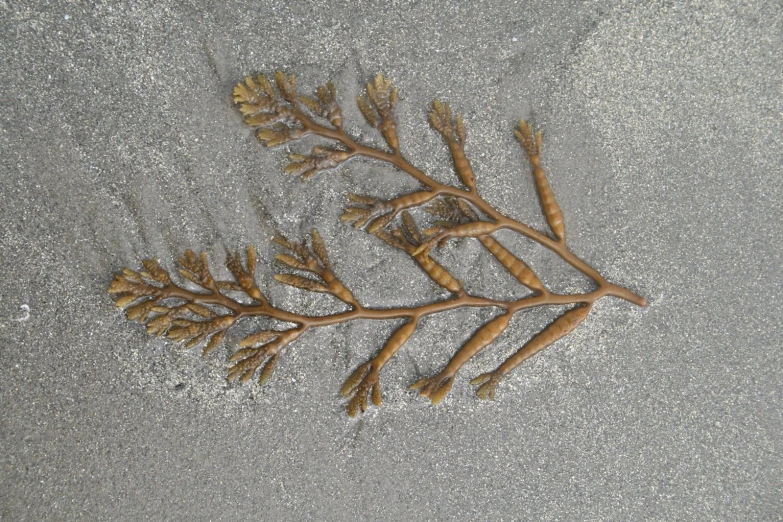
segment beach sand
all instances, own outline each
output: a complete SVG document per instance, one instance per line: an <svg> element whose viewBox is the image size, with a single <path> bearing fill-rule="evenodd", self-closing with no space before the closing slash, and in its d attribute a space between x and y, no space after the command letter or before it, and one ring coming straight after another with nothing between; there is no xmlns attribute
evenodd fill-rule
<svg viewBox="0 0 783 522"><path fill-rule="evenodd" d="M778 2L350 2L227 2L1 2L0 74L0 517L4 520L779 520L783 511L783 397L781 235L783 188L783 6ZM438 97L466 118L467 148L483 197L509 216L545 230L531 174L512 131L520 117L534 122L544 133L543 163L566 219L569 247L609 279L648 298L646 310L617 299L601 299L584 325L507 376L493 402L479 401L468 380L493 368L559 313L552 306L518 315L497 342L463 368L450 395L437 407L407 389L413 381L437 372L493 309L462 309L429 317L381 375L384 403L356 419L348 419L338 390L349 373L377 351L398 323L362 321L310 331L283 353L274 376L264 387L226 383L227 358L240 339L263 322L241 324L210 357L149 335L115 308L106 290L116 272L153 256L170 270L185 249L205 250L219 274L226 254L256 244L260 285L276 306L320 315L342 309L329 297L310 295L274 282L274 230L299 239L317 226L327 242L335 270L362 302L377 307L417 304L447 297L407 257L339 221L349 192L389 198L417 188L416 182L386 165L358 159L306 182L283 174L287 152L306 152L309 141L269 151L257 141L232 103L231 87L247 75L281 70L294 74L303 93L330 79L337 85L348 132L367 143L382 145L380 137L365 125L353 101L376 71L390 76L400 91L397 118L403 152L412 163L441 182L457 183L445 146L426 121L431 100ZM449 242L439 258L477 294L506 297L523 292L474 241ZM501 237L557 292L588 292L591 283L538 245L503 232Z"/></svg>

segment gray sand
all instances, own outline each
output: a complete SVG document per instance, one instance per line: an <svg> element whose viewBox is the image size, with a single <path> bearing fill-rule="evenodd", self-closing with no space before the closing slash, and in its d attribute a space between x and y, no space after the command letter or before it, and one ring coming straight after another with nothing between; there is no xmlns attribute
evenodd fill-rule
<svg viewBox="0 0 783 522"><path fill-rule="evenodd" d="M533 5L492 0L466 8L463 2L414 3L258 2L118 2L89 7L75 2L1 2L0 268L0 518L6 520L783 520L783 397L781 235L783 188L783 5L779 2L543 2ZM384 404L351 421L337 392L346 375L379 348L395 323L361 321L308 333L287 351L267 386L226 384L228 348L254 325L242 325L210 359L149 335L115 309L106 289L114 272L154 256L170 269L184 249L206 250L217 267L227 251L257 244L262 287L277 305L316 315L339 309L328 297L307 295L273 282L273 230L298 238L317 225L329 245L336 269L363 302L376 306L421 303L444 295L404 257L338 221L348 192L391 197L417 185L386 166L361 160L305 183L282 174L286 152L262 147L231 105L230 88L245 75L279 68L295 73L304 92L331 78L337 84L350 133L377 144L351 100L377 70L390 75L402 93L397 117L405 155L438 180L454 182L445 147L426 123L427 105L437 96L466 117L470 155L483 196L501 211L543 230L533 182L511 130L519 117L534 120L545 132L544 163L566 219L571 249L612 280L649 298L647 310L616 299L601 300L584 326L510 375L491 404L477 400L468 379L496 365L554 316L552 308L518 315L499 342L465 367L448 398L436 408L406 388L413 380L436 371L492 310L462 310L431 317L383 373ZM474 242L450 243L441 257L476 292L506 297L519 291ZM586 291L591 286L553 255L504 234L557 292Z"/></svg>

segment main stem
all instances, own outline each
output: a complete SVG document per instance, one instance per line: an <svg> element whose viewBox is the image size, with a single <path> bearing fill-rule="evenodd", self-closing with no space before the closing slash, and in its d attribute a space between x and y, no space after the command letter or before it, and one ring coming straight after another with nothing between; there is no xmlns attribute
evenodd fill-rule
<svg viewBox="0 0 783 522"><path fill-rule="evenodd" d="M172 284L164 289L164 294L161 298L179 298L193 303L218 305L230 310L237 320L246 317L269 317L284 322L296 323L305 328L327 326L359 319L382 320L406 318L416 321L427 315L464 307L494 307L502 309L511 314L525 309L547 305L591 304L607 295L614 295L610 285L585 294L554 294L549 292L511 301L497 300L463 294L452 299L431 303L416 307L400 307L381 309L367 308L357 304L349 311L322 316L307 316L277 308L269 304L247 305L234 300L218 292L209 294L193 292Z"/></svg>

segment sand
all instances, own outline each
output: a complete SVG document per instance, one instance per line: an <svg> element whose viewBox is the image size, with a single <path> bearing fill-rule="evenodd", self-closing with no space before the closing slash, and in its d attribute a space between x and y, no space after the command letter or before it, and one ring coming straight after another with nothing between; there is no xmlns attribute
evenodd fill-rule
<svg viewBox="0 0 783 522"><path fill-rule="evenodd" d="M783 399L781 235L783 188L783 8L779 2L491 2L136 2L132 3L0 2L0 89L0 517L4 520L780 520L783 512ZM544 131L544 163L566 220L570 248L608 278L649 298L646 310L617 299L602 299L581 328L509 375L494 402L478 401L468 380L498 364L558 313L553 307L518 315L498 342L464 367L447 399L435 408L407 388L415 379L436 372L493 310L459 310L430 317L381 375L385 403L357 419L348 419L338 390L348 373L378 350L396 323L360 321L307 333L284 353L273 379L264 387L226 383L227 357L238 340L260 323L241 325L209 359L153 336L125 318L105 292L115 272L153 256L170 270L186 247L206 251L216 267L229 251L257 245L261 287L278 306L314 315L340 309L329 297L307 295L274 282L274 230L299 238L317 225L329 246L335 269L361 301L373 306L401 306L446 297L408 259L338 221L350 192L389 198L418 186L386 165L360 160L306 182L284 175L285 150L265 150L231 104L231 87L246 75L280 69L296 74L303 92L331 79L338 88L349 133L371 144L381 144L352 102L366 80L383 71L400 88L399 133L406 158L441 182L455 183L447 151L425 120L430 101L437 97L465 116L470 156L482 195L504 213L544 230L533 182L512 132L518 118L530 119ZM473 241L449 243L440 259L481 295L516 296L521 290ZM591 284L546 251L510 234L499 234L558 292L587 291Z"/></svg>

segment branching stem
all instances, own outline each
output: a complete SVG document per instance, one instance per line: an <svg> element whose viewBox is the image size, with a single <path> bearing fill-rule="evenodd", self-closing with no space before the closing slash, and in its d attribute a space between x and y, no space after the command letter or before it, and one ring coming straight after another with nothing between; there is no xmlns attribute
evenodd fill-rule
<svg viewBox="0 0 783 522"><path fill-rule="evenodd" d="M383 320L406 318L417 321L426 316L463 307L492 307L501 309L511 314L530 308L541 306L568 305L583 303L590 304L605 296L622 297L624 289L609 283L587 294L556 294L548 291L511 301L498 300L474 296L464 293L454 298L413 307L371 308L358 305L349 311L321 316L303 315L277 308L269 304L253 305L246 305L219 293L213 294L195 292L173 285L163 288L160 299L177 298L193 303L218 305L228 309L237 320L249 317L269 317L279 321L299 324L308 328L334 325L358 319Z"/></svg>
<svg viewBox="0 0 783 522"><path fill-rule="evenodd" d="M319 316L303 315L276 307L265 298L255 279L256 256L254 247L248 247L245 266L239 253L229 254L225 262L235 281L216 281L209 269L206 255L186 251L178 274L203 289L193 292L171 281L170 274L153 258L142 261L145 271L124 270L113 279L108 293L119 295L115 305L127 308L127 318L145 323L149 333L187 343L188 348L206 342L205 355L215 349L237 320L253 317L265 317L288 325L257 331L239 341L240 349L231 354L228 380L246 382L260 369L259 384L263 384L274 372L281 350L311 328L340 324L357 319L380 320L404 319L376 355L356 368L344 384L340 394L350 398L346 406L349 416L365 411L369 401L380 407L382 396L378 375L383 367L413 335L422 317L464 307L496 308L500 312L473 333L437 375L420 379L411 387L437 405L448 393L460 368L500 337L516 313L539 306L564 306L570 308L523 345L499 367L472 380L480 398L493 398L496 386L511 369L574 330L587 318L594 302L609 295L645 307L645 298L610 282L567 248L564 218L541 164L542 135L522 119L515 133L530 162L541 206L551 234L541 232L499 212L477 192L475 174L465 153L466 129L462 116L453 116L448 104L435 100L429 118L431 126L444 138L450 150L455 171L465 188L442 184L411 164L401 153L393 112L398 96L389 79L379 74L367 86L366 94L357 98L357 105L368 124L380 132L389 148L385 150L363 145L345 132L334 86L330 82L316 90L316 98L298 95L294 77L278 71L274 78L277 90L266 76L249 77L234 87L234 99L248 124L256 129L256 136L270 148L313 134L340 143L334 148L314 146L310 155L290 153L285 172L305 179L338 166L358 155L390 164L418 181L425 188L386 201L370 196L353 194L348 197L357 205L348 207L341 221L364 229L390 246L409 255L435 284L451 297L415 306L372 309L360 303L333 271L324 239L312 229L310 243L291 241L280 235L273 240L286 250L275 259L298 273L276 273L275 280L306 291L330 294L348 306L346 311ZM475 238L520 283L533 292L518 300L502 300L470 295L464 284L430 255L432 250L456 238ZM583 294L560 294L550 291L534 270L490 234L502 229L516 232L547 248L595 282L596 289ZM438 218L431 227L421 231L409 209L426 206L426 210ZM314 121L311 115L329 121L331 127ZM242 292L246 299L236 300L229 292Z"/></svg>
<svg viewBox="0 0 783 522"><path fill-rule="evenodd" d="M564 241L553 239L527 225L502 214L486 201L477 191L461 189L453 186L442 184L433 179L410 163L400 152L390 153L359 144L342 129L332 129L315 123L303 113L299 112L302 124L313 134L338 141L348 148L352 156L363 156L392 164L426 186L438 196L445 195L461 198L467 200L495 222L497 226L496 230L507 229L520 233L554 252L572 266L594 281L600 289L605 289L604 295L609 295L623 299L642 307L648 306L646 299L626 289L610 283L592 267L569 250ZM543 304L558 304L556 303L539 303Z"/></svg>

